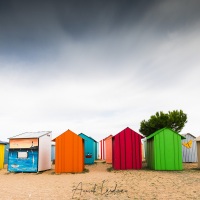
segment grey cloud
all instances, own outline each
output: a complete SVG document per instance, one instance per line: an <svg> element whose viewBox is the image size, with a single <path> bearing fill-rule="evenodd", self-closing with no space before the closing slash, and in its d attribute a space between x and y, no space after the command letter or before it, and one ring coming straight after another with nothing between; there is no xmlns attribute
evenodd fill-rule
<svg viewBox="0 0 200 200"><path fill-rule="evenodd" d="M72 1L56 3L58 1L50 1L43 3L31 2L28 6L26 1L19 1L23 4L12 1L0 5L0 24L1 28L0 37L0 63L1 121L4 126L0 128L1 133L9 133L27 131L37 129L50 129L59 134L69 128L78 132L95 133L100 138L105 133L114 134L128 125L137 131L141 120L146 119L157 111L161 110L166 111L174 109L182 109L188 113L192 120L189 126L192 131L197 123L193 116L198 116L197 110L199 98L196 94L199 89L199 37L199 1L184 1L154 1L150 3L146 1L130 1L126 4L121 1L106 3L102 1L85 1L78 5Z"/></svg>
<svg viewBox="0 0 200 200"><path fill-rule="evenodd" d="M103 43L100 47L104 46L106 56L103 53L103 59L107 57L111 58L115 57L120 63L120 56L126 56L127 51L132 51L134 55L141 54L147 48L151 48L154 46L148 41L152 40L160 42L167 37L169 33L173 33L179 31L185 31L186 28L192 28L193 24L199 20L199 13L198 11L199 5L198 1L188 4L187 1L173 1L173 3L162 1L130 1L123 2L121 1L61 1L44 1L40 2L30 1L10 1L10 3L1 3L2 9L0 15L0 27L1 25L0 42L1 45L0 50L1 54L10 59L18 60L23 58L27 63L34 62L40 62L45 59L48 60L58 56L63 53L60 47L63 43L68 47L67 54L71 56L69 52L73 51L74 46L71 49L70 43L79 42L79 46L93 55L91 51L86 49L88 43L93 43L94 52L98 48L99 43ZM135 46L135 51L131 48ZM111 52L106 52L107 48ZM105 61L109 62L109 58Z"/></svg>

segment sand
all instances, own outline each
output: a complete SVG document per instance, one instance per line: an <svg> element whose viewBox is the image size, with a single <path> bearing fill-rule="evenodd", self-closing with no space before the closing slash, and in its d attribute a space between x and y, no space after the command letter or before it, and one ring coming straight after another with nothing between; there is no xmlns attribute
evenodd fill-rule
<svg viewBox="0 0 200 200"><path fill-rule="evenodd" d="M56 199L60 200L73 199L118 199L122 200L127 199L200 199L200 171L197 167L197 163L192 163L184 164L184 171L158 171L148 170L143 162L143 169L139 170L112 171L108 173L107 169L111 168L111 164L108 164L99 162L99 163L92 165L86 165L85 167L89 172L74 174L69 173L55 174L54 169L54 165L52 165L52 169L41 173L9 173L6 168L0 170L1 189L0 190L0 199L7 200L39 199L46 200Z"/></svg>

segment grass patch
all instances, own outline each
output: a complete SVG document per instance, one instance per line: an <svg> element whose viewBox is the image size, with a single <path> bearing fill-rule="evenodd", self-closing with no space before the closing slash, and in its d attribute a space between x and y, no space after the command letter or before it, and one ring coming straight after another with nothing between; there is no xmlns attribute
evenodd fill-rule
<svg viewBox="0 0 200 200"><path fill-rule="evenodd" d="M114 170L113 167L111 167L107 168L108 173L109 172L112 172Z"/></svg>
<svg viewBox="0 0 200 200"><path fill-rule="evenodd" d="M9 172L7 172L3 175L10 175L12 173Z"/></svg>
<svg viewBox="0 0 200 200"><path fill-rule="evenodd" d="M40 171L36 173L34 174L37 175L38 175L43 173L44 172Z"/></svg>
<svg viewBox="0 0 200 200"><path fill-rule="evenodd" d="M81 173L89 173L89 169L84 168L83 172Z"/></svg>

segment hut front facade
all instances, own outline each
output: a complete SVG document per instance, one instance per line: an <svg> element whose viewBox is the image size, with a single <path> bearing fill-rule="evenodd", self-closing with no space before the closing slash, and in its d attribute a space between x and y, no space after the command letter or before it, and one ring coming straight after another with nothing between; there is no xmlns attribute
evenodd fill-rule
<svg viewBox="0 0 200 200"><path fill-rule="evenodd" d="M96 158L97 150L96 151L97 146L96 145L96 141L92 138L82 133L80 133L79 136L84 139L84 164L94 164L94 162Z"/></svg>
<svg viewBox="0 0 200 200"><path fill-rule="evenodd" d="M183 139L182 142L182 158L183 162L197 162L197 147L196 140L195 142L196 137L189 133L185 134L182 135L187 139Z"/></svg>
<svg viewBox="0 0 200 200"><path fill-rule="evenodd" d="M4 164L8 164L8 158L9 148L9 144L10 143L6 142L4 153Z"/></svg>
<svg viewBox="0 0 200 200"><path fill-rule="evenodd" d="M55 163L55 144L52 144L51 147L51 159L52 163Z"/></svg>
<svg viewBox="0 0 200 200"><path fill-rule="evenodd" d="M2 141L0 141L0 169L3 169L4 167L4 161L5 147L7 143Z"/></svg>
<svg viewBox="0 0 200 200"><path fill-rule="evenodd" d="M98 152L99 154L98 150L99 148L98 147L98 143L99 142L95 141L95 160L99 159L98 158Z"/></svg>
<svg viewBox="0 0 200 200"><path fill-rule="evenodd" d="M147 165L150 169L159 170L182 170L182 147L181 140L186 138L183 136L168 128L164 128L157 131L146 138L147 146L147 151L146 149L147 154L146 157Z"/></svg>
<svg viewBox="0 0 200 200"><path fill-rule="evenodd" d="M198 137L197 137L195 141L196 141L197 145L197 156L198 164L198 168L200 168L200 136Z"/></svg>
<svg viewBox="0 0 200 200"><path fill-rule="evenodd" d="M101 141L100 139L99 146L99 157L101 160L105 160L105 141L103 138Z"/></svg>
<svg viewBox="0 0 200 200"><path fill-rule="evenodd" d="M53 140L55 143L55 171L56 173L71 172L82 172L84 169L84 140L79 136L75 133L70 130L67 130L67 131L63 133L57 137Z"/></svg>
<svg viewBox="0 0 200 200"><path fill-rule="evenodd" d="M112 163L112 135L110 135L104 139L105 143L105 157L106 163L110 163L108 164Z"/></svg>
<svg viewBox="0 0 200 200"><path fill-rule="evenodd" d="M144 137L139 134L131 129L127 127L127 128L123 130L119 133L112 137L112 165L115 170L137 169L141 169L142 167L142 160L141 143L141 139Z"/></svg>
<svg viewBox="0 0 200 200"><path fill-rule="evenodd" d="M40 132L28 132L9 138L9 145L8 166L8 171L13 172L36 172L51 169L51 132L49 131L42 131Z"/></svg>
<svg viewBox="0 0 200 200"><path fill-rule="evenodd" d="M144 148L144 143L141 143L142 155L142 161L146 160L145 159L145 148L144 150L145 146Z"/></svg>

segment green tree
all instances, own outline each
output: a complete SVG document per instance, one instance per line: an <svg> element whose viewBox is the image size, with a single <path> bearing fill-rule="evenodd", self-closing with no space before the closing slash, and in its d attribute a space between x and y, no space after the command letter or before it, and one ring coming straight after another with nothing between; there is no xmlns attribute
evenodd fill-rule
<svg viewBox="0 0 200 200"><path fill-rule="evenodd" d="M158 112L157 111L155 115L152 115L148 121L143 120L140 124L140 128L139 131L144 135L147 137L148 136L156 131L165 127L170 128L175 131L179 133L183 128L187 122L187 116L182 110L178 111L179 110L173 110L175 111L170 111L167 113L163 113L162 111Z"/></svg>

